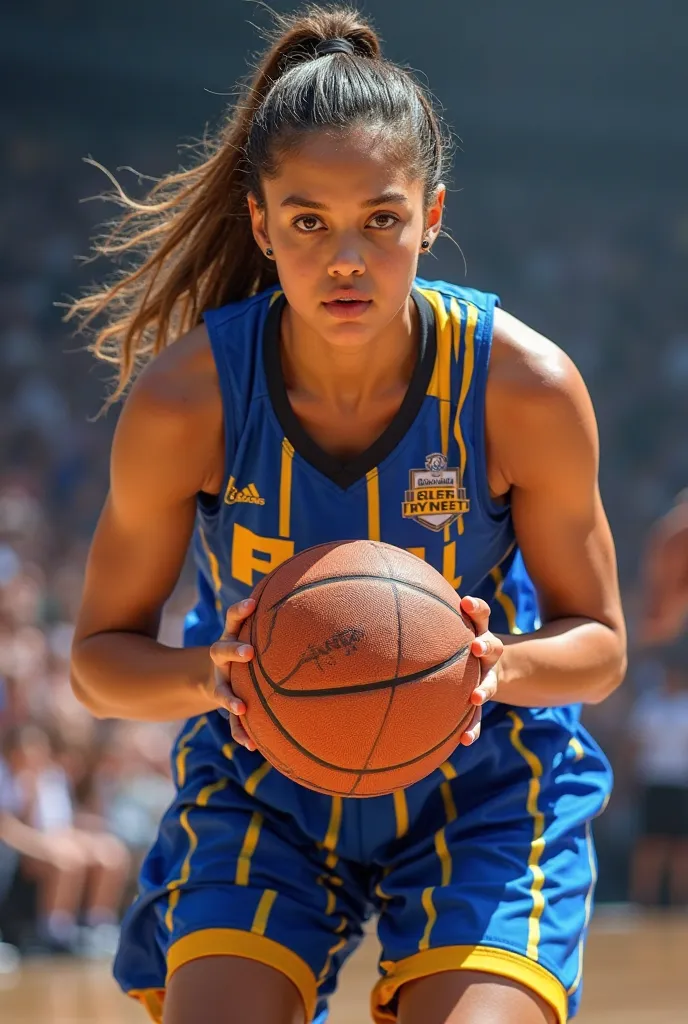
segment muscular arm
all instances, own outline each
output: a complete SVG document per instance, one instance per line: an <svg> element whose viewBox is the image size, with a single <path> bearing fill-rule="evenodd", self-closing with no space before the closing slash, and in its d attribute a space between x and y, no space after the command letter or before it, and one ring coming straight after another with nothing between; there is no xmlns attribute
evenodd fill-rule
<svg viewBox="0 0 688 1024"><path fill-rule="evenodd" d="M495 339L487 397L487 433L493 490L510 493L517 541L538 594L543 626L533 634L502 637L506 647L501 667L499 699L520 706L555 706L569 703L602 701L621 681L625 671L625 627L619 592L614 545L598 489L598 442L595 418L587 390L576 368L561 350L507 314L499 312L495 325Z"/></svg>
<svg viewBox="0 0 688 1024"><path fill-rule="evenodd" d="M160 355L139 378L120 416L112 448L109 493L96 529L86 568L83 596L72 651L72 686L77 697L95 716L167 721L204 712L215 706L210 696L211 665L208 648L175 649L157 642L161 612L179 577L194 524L196 494L217 484L217 468L222 466L222 420L220 400L205 331L201 327Z"/></svg>

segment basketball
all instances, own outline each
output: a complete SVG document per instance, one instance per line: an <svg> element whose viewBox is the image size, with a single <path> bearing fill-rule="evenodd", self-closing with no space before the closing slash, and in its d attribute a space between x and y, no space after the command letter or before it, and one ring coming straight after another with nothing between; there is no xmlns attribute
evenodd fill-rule
<svg viewBox="0 0 688 1024"><path fill-rule="evenodd" d="M460 608L460 596L433 567L403 549L377 542L361 540L318 545L291 557L262 580L253 593L257 608L241 629L239 640L252 643L256 654L250 662L232 665L231 687L248 708L242 722L264 757L282 773L310 789L332 795L363 797L386 794L408 786L434 771L454 750L474 711L469 698L479 679L480 661L469 650L475 632Z"/></svg>

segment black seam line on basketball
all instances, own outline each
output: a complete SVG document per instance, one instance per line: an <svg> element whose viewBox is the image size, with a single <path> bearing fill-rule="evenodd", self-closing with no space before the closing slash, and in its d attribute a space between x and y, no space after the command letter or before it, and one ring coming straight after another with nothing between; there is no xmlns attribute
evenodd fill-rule
<svg viewBox="0 0 688 1024"><path fill-rule="evenodd" d="M372 743L367 757L363 767L360 771L349 792L349 795L353 795L367 770L381 736L389 714L396 691L390 687L390 695L387 707L384 712L378 731Z"/></svg>
<svg viewBox="0 0 688 1024"><path fill-rule="evenodd" d="M296 587L266 610L271 611L276 609L300 593L331 583L358 581L365 580L380 583L395 583L426 595L444 606L454 613L457 617L461 617L461 612L451 604L428 589L413 583L393 577L383 577L365 574L344 575L332 576Z"/></svg>
<svg viewBox="0 0 688 1024"><path fill-rule="evenodd" d="M263 693L257 680L253 661L248 662L249 673L256 693L269 717L280 733L301 753L308 759L323 767L347 774L358 774L362 772L360 768L353 769L344 767L328 762L314 754L297 741L284 727L270 707ZM407 761L384 767L367 769L363 774L370 775L403 769L421 761L448 742L459 730L463 730L468 719L468 714L473 712L471 707L450 733L432 747L413 758Z"/></svg>
<svg viewBox="0 0 688 1024"><path fill-rule="evenodd" d="M384 577L361 574L357 575L335 576L305 584L291 591L273 605L265 609L269 613L275 612L270 622L267 645L263 648L262 654L264 655L270 644L278 610L290 599L300 593L330 583L368 580L379 583L399 584L433 599L448 609L458 618L462 617L460 612L451 604L431 591L412 583L392 577ZM297 672L304 662L303 657L286 676L282 678L279 684L274 684L271 678L265 671L261 662L261 670L270 684L276 686L282 686Z"/></svg>
<svg viewBox="0 0 688 1024"><path fill-rule="evenodd" d="M276 618L276 611L270 620L267 640L263 648L263 653L266 653L271 644ZM332 548L336 542L328 541L311 547L307 551L313 552L326 547ZM298 552L281 564L280 568L284 568L287 563L301 556L304 552ZM266 611L271 612L284 602L278 601L276 605L268 607ZM258 608L254 609L257 613ZM260 595L262 600L263 594ZM341 542L344 544L348 542Z"/></svg>
<svg viewBox="0 0 688 1024"><path fill-rule="evenodd" d="M263 677L268 686L275 692L285 697L309 699L317 697L326 697L348 695L356 693L371 692L389 687L395 689L399 686L404 685L424 679L430 674L442 671L457 663L469 652L470 642L459 648L453 655L444 661L401 677L395 677L373 682L337 687L302 690L294 690L284 687L284 682L294 674L296 668L278 683L273 680L266 671L259 652L255 649L255 657Z"/></svg>
<svg viewBox="0 0 688 1024"><path fill-rule="evenodd" d="M397 662L395 670L395 679L398 678L402 649L402 623L398 591L396 585L391 583L397 619ZM367 758L362 771L366 770L373 756L380 739L389 715L396 691L396 688L390 688L390 698L377 734L372 744ZM383 562L389 578L391 578L391 572L389 564L382 551L378 551L380 557ZM350 792L354 794L363 776L361 772L353 785Z"/></svg>

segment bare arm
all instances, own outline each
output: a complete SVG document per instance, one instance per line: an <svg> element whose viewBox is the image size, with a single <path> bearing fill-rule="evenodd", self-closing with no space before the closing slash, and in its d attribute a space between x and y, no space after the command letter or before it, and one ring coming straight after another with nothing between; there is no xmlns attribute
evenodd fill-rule
<svg viewBox="0 0 688 1024"><path fill-rule="evenodd" d="M204 328L199 328L160 355L141 375L124 406L112 447L110 490L98 523L87 562L83 595L72 651L72 683L75 694L95 716L164 721L200 714L218 705L212 698L212 668L208 648L175 649L157 643L161 612L179 577L194 525L196 493L219 485L222 463L222 412L215 373Z"/></svg>
<svg viewBox="0 0 688 1024"><path fill-rule="evenodd" d="M594 411L581 376L562 350L501 311L495 322L495 344L487 397L487 432L491 466L495 466L493 489L511 493L512 511L517 540L538 595L543 624L538 632L502 638L506 648L500 666L499 699L520 706L553 706L578 702L594 703L603 699L622 681L625 671L626 633L618 585L614 545L598 489L598 440Z"/></svg>
<svg viewBox="0 0 688 1024"><path fill-rule="evenodd" d="M642 569L643 604L639 626L639 641L644 644L658 644L671 642L678 637L688 618L688 500L683 500L656 524L652 531L645 551Z"/></svg>

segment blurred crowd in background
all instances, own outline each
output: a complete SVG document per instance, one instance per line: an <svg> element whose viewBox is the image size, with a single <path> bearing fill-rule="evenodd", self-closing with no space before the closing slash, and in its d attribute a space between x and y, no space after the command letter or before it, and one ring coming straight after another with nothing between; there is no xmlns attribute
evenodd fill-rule
<svg viewBox="0 0 688 1024"><path fill-rule="evenodd" d="M82 351L84 344L61 321L60 302L103 274L104 268L78 263L107 212L100 203L81 203L108 184L95 171L37 134L17 134L8 141L0 185L0 404L0 812L25 826L13 850L0 848L0 932L24 950L76 950L93 956L110 954L117 916L130 897L137 864L171 795L168 742L178 726L95 721L72 697L68 660L86 553L107 488L109 444L117 412L96 419L105 393L107 370ZM639 201L610 190L544 187L511 177L491 179L450 205L450 220L468 261L467 276L459 253L446 242L436 272L425 262L423 272L501 292L505 307L561 345L580 366L595 401L602 443L601 487L617 543L622 588L631 631L631 665L628 683L605 704L586 711L587 721L614 763L618 787L598 830L601 866L600 899L623 900L629 896L630 854L638 828L635 744L643 719L632 707L639 700L658 702L668 674L663 653L635 649L632 625L637 614L640 556L650 525L688 482L684 400L688 389L688 300L683 269L688 255L688 205L658 191ZM193 601L193 572L188 568L166 612L162 637L179 644L184 611ZM685 701L686 661L672 653L669 668L672 685ZM151 147L138 153L133 142L130 162L145 171Z"/></svg>

